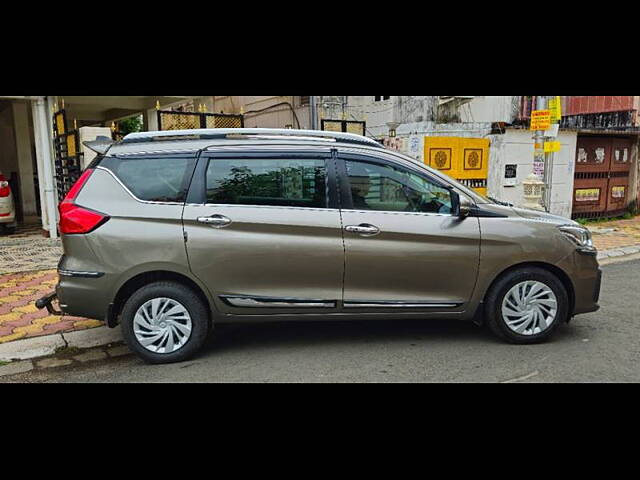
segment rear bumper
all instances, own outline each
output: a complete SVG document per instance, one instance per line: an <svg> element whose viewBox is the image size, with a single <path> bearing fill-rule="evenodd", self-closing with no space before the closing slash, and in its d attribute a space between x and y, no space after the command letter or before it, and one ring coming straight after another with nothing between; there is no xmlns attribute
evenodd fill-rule
<svg viewBox="0 0 640 480"><path fill-rule="evenodd" d="M17 222L15 217L15 213L12 213L12 214L5 216L0 216L0 224L16 224Z"/></svg>
<svg viewBox="0 0 640 480"><path fill-rule="evenodd" d="M55 291L59 301L60 308L65 314L99 320L104 320L107 314L109 304L109 300L104 292L110 292L110 285L103 276L98 277L86 276L86 272L80 272L78 276L69 275L69 274L59 276L59 281L56 286Z"/></svg>
<svg viewBox="0 0 640 480"><path fill-rule="evenodd" d="M67 256L63 254L58 265L59 281L55 288L61 310L65 314L99 320L104 320L107 313L108 306L111 299L107 297L111 291L111 275L106 275L102 272L96 271L69 260Z"/></svg>

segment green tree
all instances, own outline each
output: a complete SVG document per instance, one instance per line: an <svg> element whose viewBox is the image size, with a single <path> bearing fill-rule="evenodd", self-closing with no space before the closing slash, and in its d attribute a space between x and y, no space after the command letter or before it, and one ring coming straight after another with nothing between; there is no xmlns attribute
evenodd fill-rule
<svg viewBox="0 0 640 480"><path fill-rule="evenodd" d="M140 132L142 128L143 121L142 120L142 116L138 116L136 117L132 117L118 121L118 130L123 136L129 133Z"/></svg>

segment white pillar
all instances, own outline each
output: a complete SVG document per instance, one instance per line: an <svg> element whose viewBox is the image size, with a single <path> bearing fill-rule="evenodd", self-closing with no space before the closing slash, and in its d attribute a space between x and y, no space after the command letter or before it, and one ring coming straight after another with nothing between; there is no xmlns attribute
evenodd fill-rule
<svg viewBox="0 0 640 480"><path fill-rule="evenodd" d="M36 162L38 177L39 194L40 200L42 228L48 232L48 212L46 206L44 182L44 170L41 135L37 120L38 116L35 102L31 102L34 137L36 153Z"/></svg>
<svg viewBox="0 0 640 480"><path fill-rule="evenodd" d="M52 154L51 137L50 133L51 127L51 122L46 121L49 117L46 103L44 98L39 98L34 101L34 131L39 141L40 148L36 155L42 160L42 171L39 171L39 180L44 186L44 194L41 201L43 212L46 210L47 214L47 221L46 230L48 230L50 238L54 239L57 238L57 215L56 211L57 203L54 181ZM40 161L38 165L40 168Z"/></svg>
<svg viewBox="0 0 640 480"><path fill-rule="evenodd" d="M143 129L146 131L156 131L159 129L158 122L157 114L157 110L155 109L146 110L143 114Z"/></svg>
<svg viewBox="0 0 640 480"><path fill-rule="evenodd" d="M31 147L31 139L28 116L27 103L13 102L12 109L13 107L14 128L16 145L16 151L18 159L18 165L22 206L23 212L25 216L32 216L37 214L36 207L35 191L33 179L33 159Z"/></svg>

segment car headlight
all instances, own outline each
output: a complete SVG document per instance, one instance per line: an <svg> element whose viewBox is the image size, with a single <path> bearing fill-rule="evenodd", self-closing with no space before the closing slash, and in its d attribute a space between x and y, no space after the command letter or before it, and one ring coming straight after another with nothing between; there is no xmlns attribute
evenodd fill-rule
<svg viewBox="0 0 640 480"><path fill-rule="evenodd" d="M585 253L595 253L596 249L593 244L591 232L588 229L581 226L573 225L562 225L558 227L562 234L576 246L578 251Z"/></svg>

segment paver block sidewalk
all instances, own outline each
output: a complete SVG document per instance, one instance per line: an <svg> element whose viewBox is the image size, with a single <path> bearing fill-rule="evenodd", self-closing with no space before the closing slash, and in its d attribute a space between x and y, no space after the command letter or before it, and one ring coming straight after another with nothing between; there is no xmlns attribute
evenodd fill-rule
<svg viewBox="0 0 640 480"><path fill-rule="evenodd" d="M630 219L616 220L585 225L592 231L593 243L599 251L615 249L619 249L623 247L630 247L640 245L640 215Z"/></svg>
<svg viewBox="0 0 640 480"><path fill-rule="evenodd" d="M101 326L104 322L76 317L49 315L46 309L38 310L34 303L37 299L52 291L58 279L56 270L42 270L33 272L13 273L0 275L0 344L20 339Z"/></svg>

